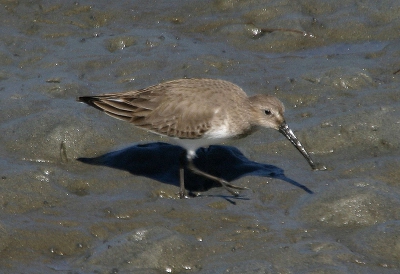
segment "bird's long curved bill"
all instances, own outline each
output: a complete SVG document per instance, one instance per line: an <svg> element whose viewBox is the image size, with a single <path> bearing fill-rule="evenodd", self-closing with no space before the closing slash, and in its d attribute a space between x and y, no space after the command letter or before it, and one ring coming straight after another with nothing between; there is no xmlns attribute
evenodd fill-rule
<svg viewBox="0 0 400 274"><path fill-rule="evenodd" d="M315 170L318 169L316 164L313 161L308 153L294 134L287 124L285 122L281 124L279 128L279 132L283 134L296 148L304 157L308 162L310 164L311 168Z"/></svg>

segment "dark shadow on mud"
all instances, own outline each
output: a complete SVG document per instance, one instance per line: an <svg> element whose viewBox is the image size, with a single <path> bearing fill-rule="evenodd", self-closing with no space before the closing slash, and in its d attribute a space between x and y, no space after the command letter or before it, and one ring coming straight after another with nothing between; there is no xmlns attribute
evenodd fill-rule
<svg viewBox="0 0 400 274"><path fill-rule="evenodd" d="M168 184L179 186L179 157L183 149L178 146L156 142L158 143L141 144L128 147L121 150L110 152L100 156L92 158L78 158L77 160L86 164L105 166L127 171L135 175L143 176ZM236 148L231 146L225 146L215 145L208 148L200 148L197 152L197 157L194 161L195 165L200 169L208 173L224 179L229 182L245 176L259 176L280 179L304 190L309 193L313 193L309 188L285 176L282 169L272 165L264 164L255 162L248 159ZM185 186L190 191L205 191L213 187L221 187L218 183L197 175L185 169Z"/></svg>

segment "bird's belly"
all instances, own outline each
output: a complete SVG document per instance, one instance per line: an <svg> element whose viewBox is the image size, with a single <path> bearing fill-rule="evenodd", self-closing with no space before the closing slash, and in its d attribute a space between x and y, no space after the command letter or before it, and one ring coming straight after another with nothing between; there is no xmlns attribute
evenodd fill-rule
<svg viewBox="0 0 400 274"><path fill-rule="evenodd" d="M208 138L188 139L170 138L173 142L187 150L188 154L195 157L195 153L198 148L203 147L208 147L209 145L222 143L227 139L223 138L216 138L212 139Z"/></svg>

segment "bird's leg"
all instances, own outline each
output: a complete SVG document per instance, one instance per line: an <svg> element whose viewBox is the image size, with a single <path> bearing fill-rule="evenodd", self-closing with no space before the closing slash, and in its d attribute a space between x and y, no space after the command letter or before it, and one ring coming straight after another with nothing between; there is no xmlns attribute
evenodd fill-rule
<svg viewBox="0 0 400 274"><path fill-rule="evenodd" d="M233 189L237 189L242 190L247 189L249 189L245 187L241 187L233 185L222 179L215 176L209 174L200 170L196 167L194 165L192 157L191 158L188 154L187 161L187 167L194 173L203 176L207 178L218 182L229 192L236 197L240 195L239 194L237 191L231 190Z"/></svg>
<svg viewBox="0 0 400 274"><path fill-rule="evenodd" d="M186 198L188 197L186 191L184 183L184 168L186 164L187 155L187 151L185 149L181 154L179 159L180 163L179 173L180 177L180 185L179 196L182 200L182 198Z"/></svg>

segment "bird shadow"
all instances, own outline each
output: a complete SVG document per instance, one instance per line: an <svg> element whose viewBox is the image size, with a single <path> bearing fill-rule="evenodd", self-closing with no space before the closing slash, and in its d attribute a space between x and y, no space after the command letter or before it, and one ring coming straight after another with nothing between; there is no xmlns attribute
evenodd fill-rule
<svg viewBox="0 0 400 274"><path fill-rule="evenodd" d="M135 175L143 176L168 184L179 186L179 171L180 163L179 158L184 148L166 143L157 142L156 143L140 144L131 146L120 150L107 153L97 157L89 158L78 158L77 160L84 163L94 165L105 166L127 171ZM313 193L309 188L285 176L282 169L272 165L264 164L255 162L248 159L235 147L229 146L212 145L207 148L201 148L196 151L197 156L194 160L194 164L201 170L225 180L229 182L245 176L256 176L274 178L282 180L302 189L308 193ZM220 184L211 180L195 174L185 169L185 186L188 191L206 191L213 187L220 187Z"/></svg>

